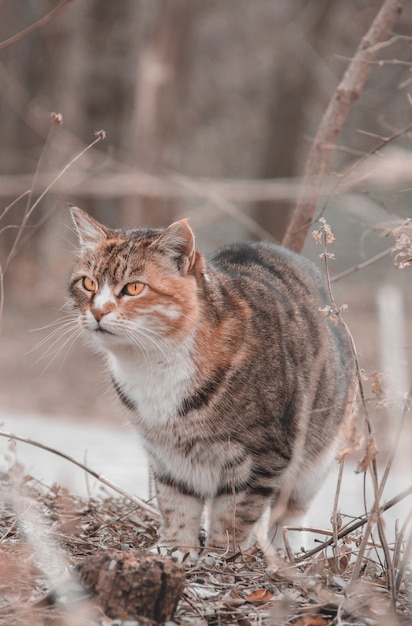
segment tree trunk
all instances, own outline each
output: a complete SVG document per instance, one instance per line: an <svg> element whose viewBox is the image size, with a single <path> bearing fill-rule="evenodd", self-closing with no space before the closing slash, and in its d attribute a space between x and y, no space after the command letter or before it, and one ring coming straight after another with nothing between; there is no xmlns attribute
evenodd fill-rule
<svg viewBox="0 0 412 626"><path fill-rule="evenodd" d="M263 148L263 157L262 178L269 179L295 177L298 173L305 123L305 112L316 85L313 68L314 62L308 51L316 50L330 27L330 18L335 6L335 2L318 0L307 7L301 8L298 18L286 24L276 50L279 55L274 81L276 86L267 122L266 144ZM292 201L257 202L253 211L254 219L280 242L285 233L293 206ZM312 57L317 55L312 51Z"/></svg>
<svg viewBox="0 0 412 626"><path fill-rule="evenodd" d="M182 71L187 60L186 45L190 29L193 10L190 0L162 0L154 5L148 5L149 32L137 63L137 70L135 86L135 100L126 144L126 148L135 166L143 171L153 173L162 173L167 166L168 154L172 154L174 150L175 119L178 113L178 82L182 80ZM136 223L136 211L139 210L139 225L148 224L152 226L167 225L171 221L174 211L174 202L166 198L130 197L125 200L124 211L124 222ZM142 11L137 7L136 20Z"/></svg>

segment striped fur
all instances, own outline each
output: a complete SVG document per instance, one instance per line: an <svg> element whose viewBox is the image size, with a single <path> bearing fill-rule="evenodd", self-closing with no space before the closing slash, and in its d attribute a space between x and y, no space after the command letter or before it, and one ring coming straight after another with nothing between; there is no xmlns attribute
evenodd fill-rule
<svg viewBox="0 0 412 626"><path fill-rule="evenodd" d="M195 248L193 233L184 219L164 229L109 230L78 209L72 210L81 245L79 257L70 280L70 292L82 328L97 350L106 354L113 386L129 417L141 435L155 480L157 496L163 520L161 545L191 550L193 556L199 549L199 525L205 503L210 503L210 525L207 540L208 549L245 547L251 539L253 529L269 505L274 512L271 520L272 532L285 521L305 513L333 457L345 413L348 407L353 368L348 340L340 325L334 326L318 310L328 303L326 287L316 268L309 261L278 246L265 243L237 244L222 249L207 261ZM128 295L126 286L138 282L140 294ZM84 276L94 282L95 292L85 289Z"/></svg>

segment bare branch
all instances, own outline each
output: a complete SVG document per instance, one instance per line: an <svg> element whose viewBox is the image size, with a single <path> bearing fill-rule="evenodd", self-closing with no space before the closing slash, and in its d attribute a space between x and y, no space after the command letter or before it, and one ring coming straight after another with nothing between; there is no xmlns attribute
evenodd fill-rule
<svg viewBox="0 0 412 626"><path fill-rule="evenodd" d="M48 13L30 26L0 43L0 50L8 47L20 41L30 34L41 28L54 19L72 0L64 0L54 8Z"/></svg>
<svg viewBox="0 0 412 626"><path fill-rule="evenodd" d="M303 247L317 204L322 186L326 177L329 173L332 151L323 149L324 144L334 144L344 124L353 103L360 95L370 70L371 64L377 57L380 49L380 45L389 34L405 3L405 0L385 0L368 31L362 40L340 83L336 89L321 121L307 160L301 192L296 207L282 243L287 247L299 253ZM316 189L313 193L308 192L308 184Z"/></svg>
<svg viewBox="0 0 412 626"><path fill-rule="evenodd" d="M364 268L368 267L376 262L392 253L394 250L393 246L388 248L369 259L340 273L335 276L331 278L331 283L334 283L351 274L364 269Z"/></svg>

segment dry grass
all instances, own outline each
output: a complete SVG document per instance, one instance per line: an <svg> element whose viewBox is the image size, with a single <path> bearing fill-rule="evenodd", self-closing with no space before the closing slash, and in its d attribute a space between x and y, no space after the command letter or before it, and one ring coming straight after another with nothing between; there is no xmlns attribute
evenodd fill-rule
<svg viewBox="0 0 412 626"><path fill-rule="evenodd" d="M50 488L39 484L33 477L24 475L23 467L13 463L9 472L1 476L0 561L0 625L104 626L149 623L136 616L135 620L110 619L82 590L76 576L76 567L91 555L111 549L122 551L137 550L150 546L156 538L158 525L148 512L124 498L86 499L75 496L56 485ZM412 589L412 573L403 560L403 550L399 551L396 568L397 580L396 593L388 589L387 571L369 548L364 554L361 575L354 585L353 570L362 536L363 525L341 538L334 551L324 548L299 563L264 559L262 552L256 547L243 554L206 559L195 566L187 566L187 583L174 618L177 625L236 624L243 626L259 624L307 626L323 626L327 624L377 626L410 624L412 619L410 596Z"/></svg>

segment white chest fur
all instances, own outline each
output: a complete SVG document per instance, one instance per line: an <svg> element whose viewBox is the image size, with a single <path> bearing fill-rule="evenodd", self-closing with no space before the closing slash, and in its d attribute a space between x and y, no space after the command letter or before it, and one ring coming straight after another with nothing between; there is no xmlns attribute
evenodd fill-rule
<svg viewBox="0 0 412 626"><path fill-rule="evenodd" d="M190 393L190 385L194 375L194 367L190 355L191 340L179 344L174 350L169 349L163 353L157 350L150 353L130 353L118 355L111 354L110 360L112 373L121 390L133 404L137 407L139 418L145 422L146 427L155 427L165 423L168 419L175 415L181 405L182 400Z"/></svg>

